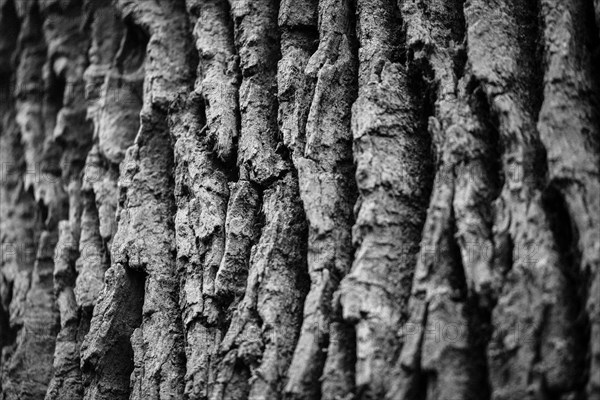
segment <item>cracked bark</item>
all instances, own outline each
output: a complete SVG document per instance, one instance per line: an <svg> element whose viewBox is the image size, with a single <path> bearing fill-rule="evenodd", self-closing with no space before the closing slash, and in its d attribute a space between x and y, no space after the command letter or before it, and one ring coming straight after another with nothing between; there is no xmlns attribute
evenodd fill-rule
<svg viewBox="0 0 600 400"><path fill-rule="evenodd" d="M1 398L6 399L228 399L403 399L600 399L600 130L599 105L600 1L532 0L369 0L0 0L0 237L2 242L0 292Z"/></svg>

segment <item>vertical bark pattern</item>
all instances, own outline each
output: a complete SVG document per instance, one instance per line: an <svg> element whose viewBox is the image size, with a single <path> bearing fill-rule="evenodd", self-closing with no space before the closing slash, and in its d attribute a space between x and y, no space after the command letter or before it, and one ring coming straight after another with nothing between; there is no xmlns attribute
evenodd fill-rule
<svg viewBox="0 0 600 400"><path fill-rule="evenodd" d="M9 400L116 399L263 400L596 399L600 397L600 135L599 101L600 1L549 0L0 0L0 347L0 398Z"/></svg>

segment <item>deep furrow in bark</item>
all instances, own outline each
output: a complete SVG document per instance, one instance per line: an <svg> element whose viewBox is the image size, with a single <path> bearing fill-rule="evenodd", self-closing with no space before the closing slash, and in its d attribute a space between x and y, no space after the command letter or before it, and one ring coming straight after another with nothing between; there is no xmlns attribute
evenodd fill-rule
<svg viewBox="0 0 600 400"><path fill-rule="evenodd" d="M140 128L133 146L127 150L119 185L123 202L119 214L119 228L115 236L111 255L112 262L146 273L144 300L141 325L130 335L134 356L134 369L132 373L130 399L158 399L183 397L185 369L184 333L179 304L179 278L176 265L175 225L173 219L175 208L173 169L173 147L171 143L169 119L174 102L191 91L193 80L193 44L183 0L166 3L139 3L121 0L120 5L124 18L128 17L149 34L145 70L143 106L140 115Z"/></svg>
<svg viewBox="0 0 600 400"><path fill-rule="evenodd" d="M75 262L78 252L78 243L71 229L70 220L64 220L59 223L58 229L59 233L54 258L54 292L56 296L56 301L60 315L60 330L56 338L54 354L53 376L46 393L46 399L81 399L83 391L79 366L79 344L78 340L79 320L79 312L74 293L75 279Z"/></svg>
<svg viewBox="0 0 600 400"><path fill-rule="evenodd" d="M16 348L9 361L8 369L4 375L3 386L4 395L6 399L38 398L44 395L47 385L51 378L53 358L56 337L59 327L59 316L53 299L53 282L52 278L54 251L58 239L56 230L42 230L40 237L31 278L31 283L25 301L26 309L23 315L23 326L17 334ZM13 366L24 365L29 367L21 370Z"/></svg>
<svg viewBox="0 0 600 400"><path fill-rule="evenodd" d="M226 161L235 155L235 142L238 138L239 118L238 91L238 68L231 24L229 18L229 6L227 2L222 0L214 0L203 2L195 0L187 0L187 6L191 13L197 20L194 27L194 33L196 40L196 46L201 59L197 77L198 81L196 90L203 94L208 135L219 158Z"/></svg>
<svg viewBox="0 0 600 400"><path fill-rule="evenodd" d="M454 217L452 208L447 206L454 200L455 192L454 183L455 179L451 167L442 165L438 171L434 185L434 190L424 230L424 240L417 264L410 303L410 318L403 328L406 338L401 356L401 364L412 372L412 376L396 389L395 397L410 395L414 391L421 373L425 375L421 384L425 385L426 398L476 398L472 381L472 372L469 368L468 327L465 299L464 277L460 275L462 267L453 237ZM449 340L441 335L447 335L448 327L459 330L455 340Z"/></svg>
<svg viewBox="0 0 600 400"><path fill-rule="evenodd" d="M91 321L89 331L84 340L81 347L81 365L84 387L84 400L129 400L130 376L133 370L133 353L130 338L134 330L140 325L142 317L142 307L144 300L144 273L126 269L123 265L116 263L109 268L104 277L104 289L98 296Z"/></svg>
<svg viewBox="0 0 600 400"><path fill-rule="evenodd" d="M78 273L75 288L75 297L80 310L80 331L85 333L87 342L80 345L81 368L86 399L127 399L129 392L129 377L133 368L131 361L133 354L130 343L130 335L140 323L144 291L144 275L116 266L105 273L111 264L108 249L116 228L115 218L118 174L107 169L107 160L95 145L88 155L84 178L83 211L81 219L81 236L79 246L79 258L76 264ZM100 326L94 325L90 331L92 311L107 317ZM127 144L116 142L110 146L113 153L120 153L123 159L125 149L119 147ZM123 104L123 116L132 111ZM112 290L110 294L105 292L104 285ZM110 111L105 110L99 114L110 115ZM99 131L96 138L104 136ZM79 342L83 342L83 338L78 338ZM134 101L133 108L138 107Z"/></svg>
<svg viewBox="0 0 600 400"><path fill-rule="evenodd" d="M225 242L225 221L228 194L227 178L212 155L208 137L197 112L203 100L193 93L188 105L180 106L183 112L172 119L172 133L175 140L176 175L176 195L178 207L175 219L178 267L181 276L180 303L186 338L186 353L187 365L185 394L191 399L208 397L214 377L216 365L215 358L222 335L222 326L224 317L215 295L215 276L224 252Z"/></svg>
<svg viewBox="0 0 600 400"><path fill-rule="evenodd" d="M600 204L598 200L600 193L599 151L600 147L599 90L593 58L594 45L598 43L596 27L587 15L589 9L581 4L565 2L556 4L545 0L540 0L540 10L543 21L543 47L545 64L544 85L544 99L537 122L541 140L546 149L550 186L558 190L565 202L577 241L580 281L583 285L589 324L589 348L590 356L588 367L587 397L591 399L600 397ZM600 9L596 1L596 17ZM569 265L568 270L576 266Z"/></svg>
<svg viewBox="0 0 600 400"><path fill-rule="evenodd" d="M35 218L38 222L31 242L22 237L23 241L15 244L25 246L32 245L27 249L32 263L14 276L12 295L12 299L9 310L11 327L23 326L23 317L26 307L25 299L31 283L31 273L42 227L48 215L45 209L35 210L40 198L36 194L36 184L40 186L47 184L48 177L53 182L53 178L41 173L41 144L44 138L42 109L44 85L41 77L46 50L41 29L39 11L36 4L30 4L29 7L17 7L18 17L21 22L21 27L18 40L20 53L20 59L15 75L15 101L16 121L18 125L24 156L23 190L32 193L34 198L30 203L32 213L37 210ZM3 372L3 388L7 375Z"/></svg>
<svg viewBox="0 0 600 400"><path fill-rule="evenodd" d="M353 205L356 191L353 176L350 123L351 106L356 96L356 63L349 3L344 1L322 1L318 6L319 27L317 32L317 3L309 1L304 3L284 2L280 8L279 23L282 30L282 59L279 64L278 84L279 92L279 123L285 145L291 150L294 164L297 169L301 197L308 224L308 268L311 279L311 288L305 300L302 329L289 370L285 396L296 399L317 399L321 397L321 385L320 380L327 355L324 351L329 346L329 334L337 335L330 326L332 315L332 296L342 277L350 270L352 255L351 230ZM352 349L353 342L337 344ZM324 398L329 398L333 393L324 393ZM316 48L317 34L320 38Z"/></svg>
<svg viewBox="0 0 600 400"><path fill-rule="evenodd" d="M103 287L104 274L110 265L109 257L106 245L101 234L100 228L101 224L94 194L90 187L86 185L85 176L82 197L83 208L81 218L81 229L78 247L79 251L79 258L75 261L76 277L74 288L75 300L80 309L82 324L89 324L96 300ZM90 150L86 164L86 170L94 165L90 161L95 150Z"/></svg>
<svg viewBox="0 0 600 400"><path fill-rule="evenodd" d="M479 80L489 102L492 115L496 118L503 151L504 186L495 204L496 210L494 226L496 253L511 251L512 264L504 272L503 284L491 319L494 329L488 349L489 376L493 399L532 398L544 399L575 392L578 377L583 374L575 349L577 337L573 332L572 304L568 296L568 283L563 273L564 267L549 225L549 219L543 207L542 196L545 175L544 154L535 125L540 99L536 40L538 36L536 4L507 0L496 6L483 1L471 1L465 9L469 46L468 53L474 76ZM506 242L512 243L512 248L504 249L498 246ZM493 36L489 28L492 23L496 26Z"/></svg>
<svg viewBox="0 0 600 400"><path fill-rule="evenodd" d="M95 1L87 4L91 22L90 64L85 73L88 105L88 116L94 124L94 145L87 156L83 179L83 209L79 247L80 256L76 263L78 273L75 288L76 301L80 309L80 330L89 329L94 309L98 303L101 315L109 315L102 328L95 326L91 330L86 343L81 343L80 357L85 397L90 399L127 398L129 391L129 376L133 367L131 360L133 356L129 338L132 332L140 324L144 277L119 267L110 271L105 282L105 274L110 265L110 250L117 227L116 217L118 194L119 165L124 159L127 148L132 144L139 127L139 114L142 104L143 65L147 40L133 24L124 25L110 1ZM104 284L112 287L113 293L102 294ZM109 301L117 301L113 306Z"/></svg>
<svg viewBox="0 0 600 400"><path fill-rule="evenodd" d="M102 279L110 261L109 251L117 228L115 217L118 204L118 192L119 166L124 159L127 148L132 145L139 128L139 115L142 105L145 54L148 39L133 23L125 24L112 6L110 0L88 0L91 26L90 64L85 72L88 115L94 125L94 145L88 153L84 170L82 190L84 199L80 245L80 258L77 262L78 274L76 288L79 306L91 310L102 287Z"/></svg>
<svg viewBox="0 0 600 400"><path fill-rule="evenodd" d="M219 375L213 399L235 399L246 396L250 399L281 398L285 373L290 361L300 326L302 295L305 291L303 279L303 259L298 259L302 252L305 226L300 206L297 202L297 188L290 174L264 191L263 211L266 219L261 238L253 251L245 296L234 312L230 327L220 346L225 355L220 367Z"/></svg>
<svg viewBox="0 0 600 400"><path fill-rule="evenodd" d="M19 264L22 260L16 244L19 236L26 232L33 221L32 214L28 217L19 206L20 196L24 204L28 204L27 197L21 196L23 186L21 172L24 165L22 148L16 122L13 98L15 66L13 55L16 48L19 35L20 25L12 0L5 0L0 2L0 81L0 112L3 116L0 122L0 156L5 164L2 171L2 179L0 183L0 221L2 257L0 259L0 347L8 346L14 341L14 330L11 326L9 309L12 298L12 293L15 276L19 269Z"/></svg>
<svg viewBox="0 0 600 400"><path fill-rule="evenodd" d="M230 190L227 185L227 166L218 160L231 160L238 129L238 76L233 39L228 17L228 5L223 1L211 1L205 2L187 1L186 5L194 26L193 31L199 62L194 90L171 107L182 110L171 117L171 132L174 140L177 212L175 218L178 272L180 276L180 291L179 298L185 335L186 361L185 396L191 399L208 398L217 373L217 350L227 321L218 294L217 274L225 252L227 204Z"/></svg>
<svg viewBox="0 0 600 400"><path fill-rule="evenodd" d="M2 271L0 283L0 311L1 315L0 346L9 348L15 343L15 334L22 324L23 298L20 293L24 294L24 288L28 287L34 260L33 256L36 248L39 234L38 218L35 209L36 205L31 192L24 190L23 173L25 169L24 154L17 125L15 119L16 115L11 103L6 102L0 108L0 112L4 115L0 128L0 154L4 163L3 179L0 188L0 215L2 219L0 225L2 233L2 256L1 263ZM9 72L3 70L2 78L7 76L6 83L10 82Z"/></svg>
<svg viewBox="0 0 600 400"><path fill-rule="evenodd" d="M82 208L79 248L79 257L76 262L77 275L74 289L78 306L90 317L97 298L103 287L104 274L110 265L110 257L108 251L109 245L116 226L113 221L115 217L118 173L106 169L97 145L96 144L88 154L84 171L82 190Z"/></svg>
<svg viewBox="0 0 600 400"><path fill-rule="evenodd" d="M468 103L472 100L463 88L457 89L457 97L450 102L438 101L439 119L431 130L435 136L443 135L439 164L416 268L410 303L410 318L403 328L405 342L401 357L402 366L417 375L408 380L405 387L399 386L397 396L414 389L419 374L423 373L426 384L427 398L485 398L485 341L480 338L483 320L479 317L481 304L487 302L492 281L490 266L492 247L490 243L490 222L481 203L476 203L476 199L490 200L492 186L489 172L482 168L482 159L490 154L486 136L490 133Z"/></svg>
<svg viewBox="0 0 600 400"><path fill-rule="evenodd" d="M398 334L407 312L407 305L421 230L425 219L425 205L430 192L431 169L429 143L422 116L424 99L413 91L408 73L404 64L400 15L395 1L357 1L357 33L359 44L359 96L352 109L352 127L357 184L359 193L356 222L353 229L353 240L357 248L351 271L341 283L340 296L344 319L354 324L356 333L356 393L359 398L370 399L381 398L391 392L401 373L396 367L402 338Z"/></svg>
<svg viewBox="0 0 600 400"><path fill-rule="evenodd" d="M223 357L211 399L265 398L276 399L281 397L286 372L290 362L300 327L302 302L306 293L305 222L298 193L298 183L293 167L279 138L277 126L276 75L277 60L280 56L277 23L278 5L268 0L256 2L237 0L230 3L235 30L235 44L239 55L242 78L240 93L241 130L238 145L239 180L235 186L245 185L251 191L232 198L229 207L230 212L237 212L247 205L261 207L260 211L244 210L251 215L262 215L264 221L260 235L251 253L248 277L243 299L234 305L232 321L220 347L220 353ZM260 202L252 200L257 194Z"/></svg>
<svg viewBox="0 0 600 400"><path fill-rule="evenodd" d="M143 106L140 115L141 125L133 146L127 149L119 182L121 192L118 214L118 227L112 246L112 266L106 275L119 276L137 274L145 274L143 304L140 317L136 317L137 304L122 304L123 312L113 316L95 312L91 327L92 334L86 338L83 361L97 368L98 353L105 351L101 345L118 337L133 350L134 363L131 378L131 399L158 399L170 396L182 397L184 389L185 361L182 324L179 308L179 280L177 275L175 257L175 234L173 216L175 206L172 175L173 155L168 126L169 107L174 100L190 91L193 72L188 59L191 46L186 13L182 1L166 4L136 3L123 1L119 3L124 16L149 34L145 71ZM112 287L109 277L101 300L110 300L111 296L123 296L124 282L114 281ZM86 393L90 399L102 392L104 384L92 386ZM99 303L95 311L111 312L112 304ZM118 324L112 331L103 329L107 322ZM117 388L122 396L128 392L121 382ZM175 45L165 43L166 37L176 37ZM141 284L138 278L130 280L132 284ZM124 325L120 318L129 319ZM141 316L140 326L136 325Z"/></svg>
<svg viewBox="0 0 600 400"><path fill-rule="evenodd" d="M252 246L256 243L260 230L260 220L259 216L260 202L260 195L257 186L248 181L242 180L229 183L229 200L225 225L226 239L224 251L215 280L215 292L221 301L232 306L238 303L244 296L248 274Z"/></svg>
<svg viewBox="0 0 600 400"><path fill-rule="evenodd" d="M79 233L80 201L80 175L91 138L91 126L85 122L85 108L83 104L83 71L87 62L85 38L77 28L82 15L80 7L67 5L64 9L48 7L39 8L35 2L19 9L24 20L20 41L28 56L37 59L32 65L22 63L17 74L17 93L20 98L17 120L21 128L29 168L37 171L26 184L32 188L42 212L43 226L30 283L25 300L26 308L23 314L23 327L18 333L16 349L10 356L9 368L3 376L3 386L7 398L37 398L44 393L52 375L59 315L54 299L53 286L54 253L56 244L62 240L59 236L59 221L69 218L64 232L71 231L78 240ZM71 363L70 359L58 357L54 363L59 376L63 365ZM14 375L15 368L10 365L29 365L37 362L40 368L28 367ZM72 250L77 251L75 243L70 241ZM59 349L66 343L62 341L57 344ZM45 20L44 24L39 23L42 16Z"/></svg>
<svg viewBox="0 0 600 400"><path fill-rule="evenodd" d="M339 297L334 295L334 301L332 305L331 319L329 326L329 343L327 349L327 356L321 379L321 400L332 400L353 398L356 386L355 371L357 358L355 349L356 347L356 333L352 324L344 320L341 306L339 303Z"/></svg>
<svg viewBox="0 0 600 400"><path fill-rule="evenodd" d="M85 16L81 3L54 15L50 12L45 27L46 40L49 44L49 59L53 61L51 67L57 79L64 81L64 92L62 96L62 108L58 111L52 139L63 148L60 163L63 185L66 189L68 197L68 219L58 222L58 241L55 252L54 279L54 292L60 317L60 330L56 339L53 364L54 374L47 391L45 399L77 399L82 397L83 391L79 366L79 347L80 343L79 330L79 312L74 291L75 281L75 262L78 256L83 205L82 196L82 176L87 154L92 144L92 124L86 118L85 87L84 73L87 63L88 34L83 28ZM83 328L88 326L84 321Z"/></svg>
<svg viewBox="0 0 600 400"><path fill-rule="evenodd" d="M43 117L44 85L42 71L46 56L46 45L43 37L42 26L42 18L36 2L29 2L21 4L16 2L18 17L21 22L21 27L19 39L19 64L17 68L15 93L16 97L17 121L19 125L25 154L26 169L29 173L25 174L25 189L33 188L37 199L39 198L35 184L41 186L45 182L39 182L41 175L42 146L44 141Z"/></svg>
<svg viewBox="0 0 600 400"><path fill-rule="evenodd" d="M18 128L15 121L15 111L1 106L0 111L3 115L0 137L0 154L4 163L3 180L0 189L0 210L2 238L2 280L0 284L0 292L2 303L2 329L0 337L5 354L9 357L17 345L18 332L23 326L23 317L27 306L26 294L30 285L36 250L39 242L40 226L40 215L36 208L36 203L31 192L24 189L25 157ZM2 362L3 390L7 397L19 391L18 387L10 386L13 380L27 378L30 372L11 370L11 359L7 357ZM44 382L31 382L24 388L28 392L41 397L45 388ZM32 364L20 364L30 369Z"/></svg>
<svg viewBox="0 0 600 400"><path fill-rule="evenodd" d="M13 55L18 43L20 23L12 0L5 0L0 3L0 82L0 112L3 117L0 123L0 155L3 161L3 166L0 184L0 222L2 254L0 261L1 274L0 285L0 347L9 346L13 343L15 329L11 324L10 310L15 280L22 268L26 275L33 265L32 261L24 259L25 249L33 247L31 243L26 243L23 239L34 240L35 215L28 208L34 209L33 197L24 190L22 175L25 165L23 148L17 124L13 95L15 87L14 77L16 70Z"/></svg>
<svg viewBox="0 0 600 400"><path fill-rule="evenodd" d="M278 63L277 83L279 108L278 113L279 128L283 142L292 152L292 157L303 156L306 137L306 125L314 91L315 77L307 75L306 68L309 60L319 45L318 15L319 5L317 0L304 0L300 1L286 0L280 3L278 25L281 32L281 59Z"/></svg>
<svg viewBox="0 0 600 400"><path fill-rule="evenodd" d="M254 4L245 0L236 0L231 3L235 32L235 43L240 59L240 68L242 79L239 93L241 118L241 133L238 144L238 164L240 169L239 180L247 180L257 184L264 188L279 178L283 177L290 167L289 162L280 154L284 149L278 144L279 136L276 122L277 114L276 87L276 65L280 54L277 24L277 4L266 0Z"/></svg>
<svg viewBox="0 0 600 400"><path fill-rule="evenodd" d="M25 177L27 169L27 149L23 142L16 119L18 110L12 97L17 94L17 80L26 81L23 65L18 70L12 58L19 39L23 44L23 35L19 35L19 21L12 1L2 1L0 7L0 88L2 92L0 136L0 155L2 159L2 177L0 189L0 225L2 244L1 264L2 268L2 281L0 285L0 291L2 302L2 331L0 337L3 349L2 370L2 394L5 399L12 399L21 397L26 399L43 396L49 376L44 374L44 367L51 366L51 360L46 359L51 351L41 351L35 343L46 344L42 341L35 341L39 328L25 335L23 329L32 327L28 311L27 293L30 287L42 225L32 193L25 188ZM30 94L30 104L34 104L39 98L35 92ZM38 355L29 353L23 345L32 344L31 351L39 351ZM39 370L35 369L33 360L39 363ZM25 24L24 29L32 29ZM31 380L34 376L40 380ZM29 182L34 183L30 177Z"/></svg>
<svg viewBox="0 0 600 400"><path fill-rule="evenodd" d="M414 69L419 68L431 71L436 98L434 114L429 121L429 129L437 154L437 173L421 244L410 301L410 317L404 328L406 342L402 350L401 364L413 374L395 390L397 396L415 389L416 383L424 384L427 398L486 398L484 340L476 346L482 328L477 309L490 301L490 291L494 281L491 264L491 211L487 206L495 195L492 166L485 166L492 152L493 136L488 122L481 115L475 93L468 89L471 77L468 72L463 77L464 24L461 1L444 2L436 1L422 7L410 2L401 2L410 65ZM445 335L454 335L452 340Z"/></svg>
<svg viewBox="0 0 600 400"><path fill-rule="evenodd" d="M557 245L561 260L560 265L563 269L563 273L566 279L565 286L565 303L568 308L567 318L569 325L570 334L573 338L569 356L575 359L577 369L573 372L578 373L569 378L573 381L573 391L576 396L585 397L585 386L590 376L585 364L590 361L583 355L590 351L590 337L589 320L586 313L586 290L588 286L585 275L577 267L582 259L578 249L577 232L573 225L565 200L556 187L548 186L543 195L543 205L546 211L554 239ZM562 395L560 386L554 392L552 387L547 387L549 398L560 397ZM547 351L542 346L539 351ZM550 360L557 363L563 360Z"/></svg>
<svg viewBox="0 0 600 400"><path fill-rule="evenodd" d="M70 211L69 225L63 227L56 254L57 262L55 269L55 290L61 317L61 330L57 338L54 367L55 373L46 395L46 399L82 399L84 391L80 366L80 350L82 342L89 329L94 305L103 285L104 274L110 263L108 251L116 227L114 222L117 200L118 163L123 160L125 150L131 143L136 130L140 104L137 100L136 88L141 93L141 82L139 77L126 75L128 71L123 71L123 61L113 62L119 55L132 50L125 48L128 40L122 41L124 26L112 10L108 1L98 1L86 4L86 13L77 21L76 29L90 29L80 33L90 37L89 50L90 64L83 75L84 67L68 60L65 64L81 74L74 83L72 78L66 80L69 93L79 93L78 108L86 104L83 100L84 94L87 101L87 115L94 124L94 144L91 150L80 151L74 155L88 154L86 159L63 160L62 165L72 168L83 165L83 171L69 179ZM82 132L84 111L80 111L80 126L67 126L64 133L77 136L66 139L77 145L77 138ZM76 47L80 51L88 48L87 42ZM84 26L83 20L93 21L89 26ZM86 60L87 54L80 54L78 58ZM73 252L76 259L70 259ZM72 213L77 210L80 215Z"/></svg>

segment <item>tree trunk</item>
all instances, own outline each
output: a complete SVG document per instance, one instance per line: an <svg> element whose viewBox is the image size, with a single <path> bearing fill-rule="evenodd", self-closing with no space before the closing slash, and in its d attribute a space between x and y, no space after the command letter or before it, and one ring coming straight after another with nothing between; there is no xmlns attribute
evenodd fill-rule
<svg viewBox="0 0 600 400"><path fill-rule="evenodd" d="M2 247L0 291L1 398L7 400L236 399L539 400L600 400L600 0L99 0L0 0L0 223Z"/></svg>

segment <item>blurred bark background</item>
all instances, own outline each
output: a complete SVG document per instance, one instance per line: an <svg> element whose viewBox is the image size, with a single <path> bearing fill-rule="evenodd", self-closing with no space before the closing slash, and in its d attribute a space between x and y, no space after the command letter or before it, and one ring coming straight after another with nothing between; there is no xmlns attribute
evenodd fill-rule
<svg viewBox="0 0 600 400"><path fill-rule="evenodd" d="M600 400L600 85L600 0L151 0L0 0L0 232L2 244L0 291L1 398L6 400L295 399L319 400L382 399Z"/></svg>

